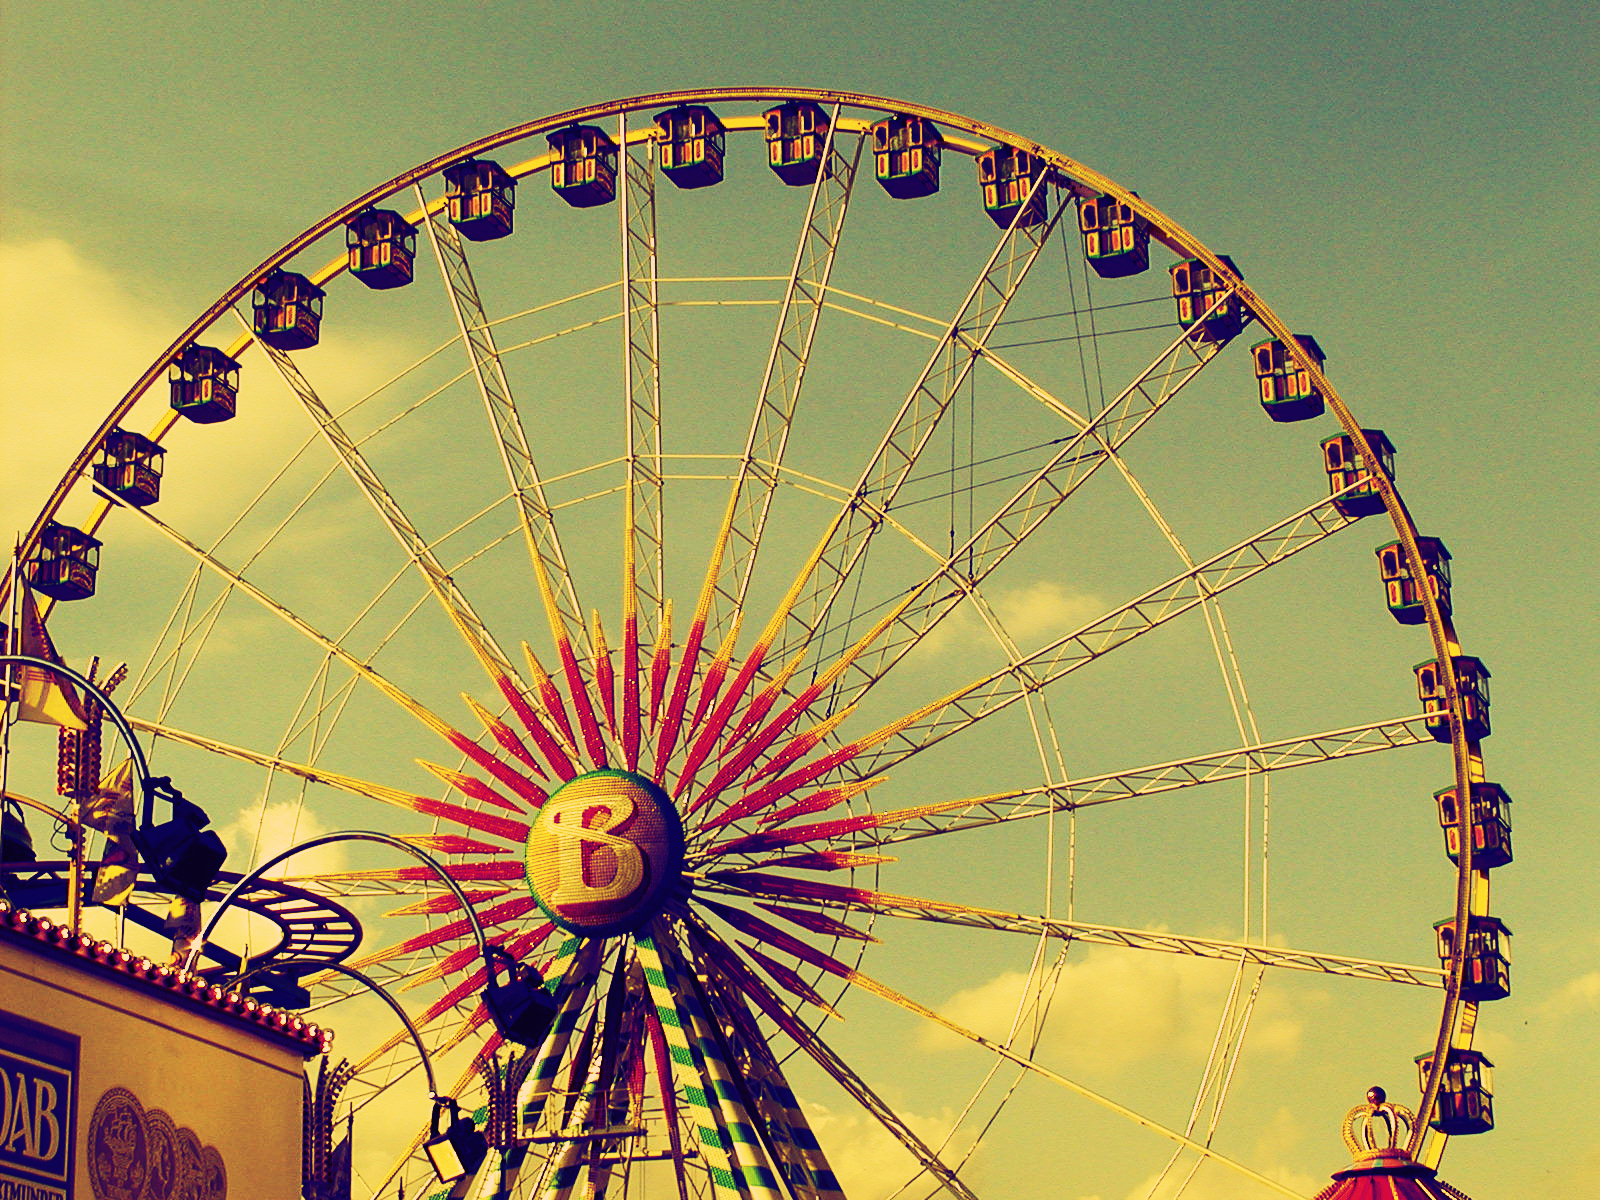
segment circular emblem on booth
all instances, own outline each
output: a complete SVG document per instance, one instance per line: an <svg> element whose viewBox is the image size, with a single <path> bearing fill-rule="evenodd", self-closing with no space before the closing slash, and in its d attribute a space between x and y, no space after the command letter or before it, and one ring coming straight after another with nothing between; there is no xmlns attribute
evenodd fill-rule
<svg viewBox="0 0 1600 1200"><path fill-rule="evenodd" d="M182 1170L180 1189L174 1196L174 1200L204 1200L205 1192L203 1149L198 1135L186 1126L178 1129L177 1140Z"/></svg>
<svg viewBox="0 0 1600 1200"><path fill-rule="evenodd" d="M202 1177L203 1185L200 1193L203 1200L226 1200L227 1190L227 1175L225 1163L220 1152L213 1146L207 1145L202 1148Z"/></svg>
<svg viewBox="0 0 1600 1200"><path fill-rule="evenodd" d="M97 1103L90 1120L86 1147L91 1188L97 1200L139 1200L144 1192L150 1167L148 1130L142 1105L128 1089L114 1087L107 1090Z"/></svg>
<svg viewBox="0 0 1600 1200"><path fill-rule="evenodd" d="M178 1200L183 1190L183 1162L179 1145L177 1127L168 1114L158 1108L145 1111L145 1120L148 1138L148 1154L149 1170L145 1190L146 1200Z"/></svg>
<svg viewBox="0 0 1600 1200"><path fill-rule="evenodd" d="M653 781L629 771L595 770L572 779L549 796L529 834L526 851L526 877L533 896L552 921L569 932L587 936L605 936L636 929L658 911L682 868L683 838L681 819L667 794Z"/></svg>

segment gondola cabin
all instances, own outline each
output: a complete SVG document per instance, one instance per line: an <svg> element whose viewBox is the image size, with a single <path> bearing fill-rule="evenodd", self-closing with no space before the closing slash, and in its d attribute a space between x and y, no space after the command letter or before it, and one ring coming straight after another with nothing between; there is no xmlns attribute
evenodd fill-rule
<svg viewBox="0 0 1600 1200"><path fill-rule="evenodd" d="M130 504L141 508L158 500L165 451L159 444L137 433L115 428L103 441L93 467L94 480L103 488Z"/></svg>
<svg viewBox="0 0 1600 1200"><path fill-rule="evenodd" d="M90 535L72 527L49 521L41 532L38 543L26 566L28 583L35 590L60 601L87 599L94 594L99 561L100 541Z"/></svg>
<svg viewBox="0 0 1600 1200"><path fill-rule="evenodd" d="M996 146L978 156L977 163L979 182L985 211L1000 228L1036 226L1045 219L1046 186L1037 185L1045 173L1045 164L1039 156L1023 149L1007 146Z"/></svg>
<svg viewBox="0 0 1600 1200"><path fill-rule="evenodd" d="M495 162L488 160L469 160L444 169L447 220L467 239L480 242L504 237L512 233L515 196L515 181Z"/></svg>
<svg viewBox="0 0 1600 1200"><path fill-rule="evenodd" d="M207 424L228 420L235 415L240 364L218 349L192 344L181 352L169 369L170 404L175 411L193 422Z"/></svg>
<svg viewBox="0 0 1600 1200"><path fill-rule="evenodd" d="M936 126L924 117L897 114L871 125L871 133L877 180L890 196L899 199L924 197L938 191L942 138Z"/></svg>
<svg viewBox="0 0 1600 1200"><path fill-rule="evenodd" d="M823 163L830 127L828 116L819 105L806 101L791 101L765 111L765 135L769 166L785 184L792 186L813 184Z"/></svg>
<svg viewBox="0 0 1600 1200"><path fill-rule="evenodd" d="M1451 659L1461 702L1465 737L1474 742L1488 737L1491 731L1489 716L1490 701L1488 681L1490 673L1477 657L1456 656ZM1426 727L1435 740L1445 744L1451 741L1451 722L1447 707L1445 684L1439 662L1430 658L1415 666L1419 698L1427 715Z"/></svg>
<svg viewBox="0 0 1600 1200"><path fill-rule="evenodd" d="M1397 622L1412 625L1425 623L1424 589L1433 595L1443 615L1447 616L1451 613L1449 552L1442 541L1435 538L1418 536L1416 542L1425 571L1426 583L1421 585L1413 576L1405 556L1403 544L1397 541L1380 547L1376 552L1388 607Z"/></svg>
<svg viewBox="0 0 1600 1200"><path fill-rule="evenodd" d="M1510 930L1495 917L1484 915L1468 916L1464 969L1461 995L1464 1000L1482 1003L1510 997ZM1449 969L1456 943L1456 926L1454 917L1435 923L1438 956L1444 968Z"/></svg>
<svg viewBox="0 0 1600 1200"><path fill-rule="evenodd" d="M1509 864L1512 860L1511 825L1509 815L1510 796L1498 785L1490 782L1472 782L1469 818L1473 869L1489 870ZM1458 862L1460 843L1460 812L1456 788L1452 787L1435 793L1440 823L1444 833L1447 855L1452 862Z"/></svg>
<svg viewBox="0 0 1600 1200"><path fill-rule="evenodd" d="M698 105L684 105L659 114L656 118L661 171L677 186L686 189L705 187L721 182L724 170L724 127L710 108Z"/></svg>
<svg viewBox="0 0 1600 1200"><path fill-rule="evenodd" d="M324 291L301 274L275 270L258 284L253 294L254 332L267 345L283 351L303 349L316 345L320 335Z"/></svg>
<svg viewBox="0 0 1600 1200"><path fill-rule="evenodd" d="M1272 339L1254 344L1252 351L1260 401L1269 418L1278 422L1291 422L1309 419L1321 415L1324 409L1323 396L1313 384L1304 363L1279 340ZM1320 370L1325 362L1325 354L1312 336L1296 333L1295 338L1301 353Z"/></svg>
<svg viewBox="0 0 1600 1200"><path fill-rule="evenodd" d="M1383 496L1377 486L1369 477L1353 438L1347 434L1339 434L1324 440L1321 444L1324 462L1336 508L1346 518L1357 518L1384 512ZM1382 430L1367 429L1361 431L1378 462L1379 469L1392 481L1394 474L1394 447Z"/></svg>
<svg viewBox="0 0 1600 1200"><path fill-rule="evenodd" d="M1493 1064L1481 1052L1453 1047L1448 1052L1447 1061L1430 1126L1448 1135L1459 1135L1485 1133L1493 1129L1492 1092ZM1434 1059L1432 1051L1416 1058L1422 1088L1425 1090Z"/></svg>
<svg viewBox="0 0 1600 1200"><path fill-rule="evenodd" d="M554 157L550 170L552 190L573 207L591 207L608 203L615 197L616 181L617 146L601 129L595 126L574 125L549 134L547 140Z"/></svg>
<svg viewBox="0 0 1600 1200"><path fill-rule="evenodd" d="M1179 324L1185 331L1197 328L1200 341L1221 344L1238 335L1248 315L1237 295L1230 292L1228 282L1201 259L1181 261L1169 268ZM1218 258L1235 277L1242 279L1243 275L1227 255Z"/></svg>
<svg viewBox="0 0 1600 1200"><path fill-rule="evenodd" d="M1110 196L1082 197L1079 202L1078 216L1085 257L1092 269L1102 278L1121 278L1144 272L1149 266L1149 224L1128 205Z"/></svg>
<svg viewBox="0 0 1600 1200"><path fill-rule="evenodd" d="M403 286L413 281L417 228L392 210L366 209L352 217L345 225L349 271L366 286L379 290Z"/></svg>

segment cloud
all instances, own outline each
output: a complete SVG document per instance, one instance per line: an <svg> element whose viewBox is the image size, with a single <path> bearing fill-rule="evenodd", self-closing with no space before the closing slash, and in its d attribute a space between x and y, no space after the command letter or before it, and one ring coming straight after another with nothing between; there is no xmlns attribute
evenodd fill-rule
<svg viewBox="0 0 1600 1200"><path fill-rule="evenodd" d="M864 1112L840 1113L813 1102L804 1103L807 1119L823 1148L845 1194L860 1200L880 1200L896 1193L921 1166L906 1148L877 1121ZM938 1151L941 1161L955 1168L971 1144L971 1138L958 1134L951 1145L939 1150L955 1118L954 1110L946 1109L936 1116L925 1116L900 1110L898 1114L923 1142ZM958 1173L981 1191L970 1165ZM931 1183L914 1193L921 1196L931 1189Z"/></svg>
<svg viewBox="0 0 1600 1200"><path fill-rule="evenodd" d="M56 238L22 243L0 243L0 340L6 348L0 359L0 404L7 447L0 479L0 532L19 529L30 522L64 469L114 403L181 328L176 319L134 296L123 281L82 257L71 245Z"/></svg>
<svg viewBox="0 0 1600 1200"><path fill-rule="evenodd" d="M1126 1194L1125 1200L1226 1200L1269 1200L1282 1194L1212 1160L1203 1161L1196 1170L1194 1156L1186 1153L1178 1157L1167 1172L1149 1175ZM1287 1107L1280 1107L1259 1133L1247 1159L1242 1160L1248 1167L1304 1196L1315 1195L1327 1182L1284 1165L1302 1158L1299 1148L1303 1140L1303 1128Z"/></svg>
<svg viewBox="0 0 1600 1200"><path fill-rule="evenodd" d="M1539 1014L1548 1019L1556 1020L1600 1010L1600 970L1594 970L1570 980L1555 991L1540 1004Z"/></svg>
<svg viewBox="0 0 1600 1200"><path fill-rule="evenodd" d="M1231 966L1183 956L1121 951L1096 947L1063 968L1037 1055L1040 1060L1073 1071L1114 1074L1158 1058L1202 1062L1211 1048L1231 980ZM1008 971L980 985L958 992L939 1009L953 1021L993 1038L1005 1039L1029 986L1026 974ZM1247 1040L1249 1047L1284 1059L1298 1052L1305 1022L1270 991L1258 998ZM930 1026L919 1033L924 1049L933 1050L957 1045L955 1036Z"/></svg>
<svg viewBox="0 0 1600 1200"><path fill-rule="evenodd" d="M43 505L67 465L137 378L183 329L192 315L154 305L134 284L89 260L67 241L53 238L0 244L0 411L6 453L0 465L0 533L25 528ZM275 467L313 433L313 426L260 351L250 350L243 359L238 419L198 429L182 422L162 440L169 452L159 517L182 531L193 519L239 508L266 477L256 467ZM416 346L386 330L344 327L337 336L294 357L330 408L337 412L392 378L396 368L422 357ZM167 405L167 383L158 379L126 421L127 427L146 433ZM209 345L228 346L241 330L227 315L200 339ZM331 459L320 447L313 454L319 468Z"/></svg>
<svg viewBox="0 0 1600 1200"><path fill-rule="evenodd" d="M984 594L996 619L1020 649L1029 650L1079 628L1105 611L1108 604L1095 593L1076 591L1055 580L1038 580L1022 586L998 589ZM920 653L963 652L995 646L993 636L972 603L962 603L919 643Z"/></svg>
<svg viewBox="0 0 1600 1200"><path fill-rule="evenodd" d="M242 871L258 865L297 844L333 832L310 807L298 801L286 800L267 802L258 797L231 822L217 830L228 850L230 869ZM297 854L268 873L268 878L278 878L320 875L349 869L344 843L334 843Z"/></svg>

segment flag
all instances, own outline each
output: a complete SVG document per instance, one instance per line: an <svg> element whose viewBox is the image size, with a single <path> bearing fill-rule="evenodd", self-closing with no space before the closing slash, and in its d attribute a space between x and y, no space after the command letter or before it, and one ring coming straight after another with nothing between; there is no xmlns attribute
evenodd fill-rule
<svg viewBox="0 0 1600 1200"><path fill-rule="evenodd" d="M202 929L201 904L183 895L174 895L171 900L167 916L163 924L164 929L172 938L172 951L169 963L176 966L184 963L198 939Z"/></svg>
<svg viewBox="0 0 1600 1200"><path fill-rule="evenodd" d="M116 907L126 905L131 897L137 878L137 853L132 837L135 818L130 760L125 760L101 784L93 800L81 805L80 816L82 823L107 835L107 842L93 882L92 903Z"/></svg>
<svg viewBox="0 0 1600 1200"><path fill-rule="evenodd" d="M325 1200L351 1200L352 1193L351 1164L352 1149L351 1142L351 1131L347 1129L346 1136L332 1148L326 1168L327 1178L323 1186Z"/></svg>
<svg viewBox="0 0 1600 1200"><path fill-rule="evenodd" d="M43 668L28 666L20 667L12 666L13 678L19 678L17 719L56 725L63 728L81 731L87 729L88 723L83 704L71 684ZM16 639L18 653L61 665L30 591L24 587L21 596L20 627Z"/></svg>

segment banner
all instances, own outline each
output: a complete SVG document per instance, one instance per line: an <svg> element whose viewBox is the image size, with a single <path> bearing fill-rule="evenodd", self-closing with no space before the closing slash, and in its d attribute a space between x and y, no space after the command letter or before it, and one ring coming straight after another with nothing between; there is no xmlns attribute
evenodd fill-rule
<svg viewBox="0 0 1600 1200"><path fill-rule="evenodd" d="M8 1012L0 1012L0 1200L74 1200L73 1181L79 1038Z"/></svg>
<svg viewBox="0 0 1600 1200"><path fill-rule="evenodd" d="M87 729L88 721L81 701L72 685L44 668L12 666L13 679L20 678L17 719L55 725L80 732ZM20 627L14 639L17 653L61 664L30 591L24 587L21 593Z"/></svg>

